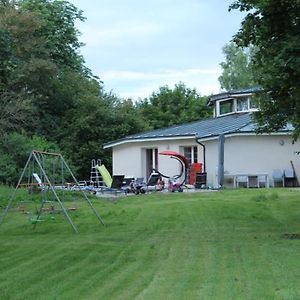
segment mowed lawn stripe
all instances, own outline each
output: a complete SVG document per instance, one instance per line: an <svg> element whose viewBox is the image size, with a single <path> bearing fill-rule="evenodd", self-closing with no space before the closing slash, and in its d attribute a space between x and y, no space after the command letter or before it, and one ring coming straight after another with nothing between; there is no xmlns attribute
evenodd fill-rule
<svg viewBox="0 0 300 300"><path fill-rule="evenodd" d="M58 216L54 219L39 223L35 231L25 224L24 215L13 213L8 216L8 220L0 230L1 247L0 254L0 289L1 299L179 299L300 299L298 280L300 276L300 256L299 252L300 240L283 239L282 235L287 232L300 232L300 203L297 190L281 189L250 190L243 190L201 193L159 193L134 197L128 197L116 202L98 199L92 200L106 222L106 227L100 226L88 207L78 204L78 210L72 215L79 229L79 234L73 234L65 220Z"/></svg>
<svg viewBox="0 0 300 300"><path fill-rule="evenodd" d="M94 293L90 295L89 299L94 299L98 297L104 298L110 296L115 299L131 299L141 292L139 291L144 288L153 277L155 272L162 267L162 263L168 256L170 244L169 240L165 244L165 239L161 239L161 235L156 233L159 231L159 225L171 214L170 209L158 210L156 208L157 203L152 203L152 208L151 210L145 202L145 206L135 220L132 220L132 228L137 231L133 240L128 242L128 246L124 245L119 245L124 247L123 255L118 257L118 264L113 266L117 267L114 271L109 273L109 280L105 275L102 281L98 292L96 287Z"/></svg>

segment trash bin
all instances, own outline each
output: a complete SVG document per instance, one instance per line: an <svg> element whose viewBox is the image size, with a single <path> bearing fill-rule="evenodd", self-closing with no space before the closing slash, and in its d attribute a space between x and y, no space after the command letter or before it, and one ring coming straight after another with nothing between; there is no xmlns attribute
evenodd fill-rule
<svg viewBox="0 0 300 300"><path fill-rule="evenodd" d="M205 172L200 172L202 173L197 173L196 175L196 179L195 188L201 188L206 187L207 175L207 173Z"/></svg>

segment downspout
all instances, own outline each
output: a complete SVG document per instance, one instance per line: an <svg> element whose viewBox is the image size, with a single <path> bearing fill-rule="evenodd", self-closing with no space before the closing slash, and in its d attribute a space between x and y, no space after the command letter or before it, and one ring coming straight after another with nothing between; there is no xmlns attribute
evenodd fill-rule
<svg viewBox="0 0 300 300"><path fill-rule="evenodd" d="M203 149L203 172L206 172L206 148L204 144L198 141L197 136L196 138L196 143L200 145Z"/></svg>
<svg viewBox="0 0 300 300"><path fill-rule="evenodd" d="M224 183L224 148L225 138L224 134L220 134L218 140L218 183L219 187L223 187Z"/></svg>

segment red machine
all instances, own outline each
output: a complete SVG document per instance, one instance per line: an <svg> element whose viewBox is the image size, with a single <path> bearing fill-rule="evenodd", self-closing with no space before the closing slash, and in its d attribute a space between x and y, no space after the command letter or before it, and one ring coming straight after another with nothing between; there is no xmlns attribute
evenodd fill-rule
<svg viewBox="0 0 300 300"><path fill-rule="evenodd" d="M202 163L192 163L190 168L189 171L189 184L194 185L195 185L196 181L196 177L197 173L201 173L202 171Z"/></svg>

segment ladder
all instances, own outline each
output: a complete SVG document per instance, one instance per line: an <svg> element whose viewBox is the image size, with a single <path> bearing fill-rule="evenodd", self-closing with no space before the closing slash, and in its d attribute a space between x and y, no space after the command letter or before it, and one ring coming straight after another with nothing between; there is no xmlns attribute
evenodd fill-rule
<svg viewBox="0 0 300 300"><path fill-rule="evenodd" d="M97 165L101 166L101 160L99 159L92 159L91 164L90 182L91 185L95 187L99 187L103 186L103 182L102 178L100 174L96 168Z"/></svg>

